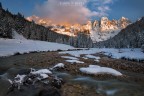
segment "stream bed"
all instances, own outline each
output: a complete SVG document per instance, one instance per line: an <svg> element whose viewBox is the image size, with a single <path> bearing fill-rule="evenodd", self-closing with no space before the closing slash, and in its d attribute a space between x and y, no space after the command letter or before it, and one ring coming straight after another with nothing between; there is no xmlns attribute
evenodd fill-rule
<svg viewBox="0 0 144 96"><path fill-rule="evenodd" d="M68 86L62 89L61 91L68 89L70 88L68 87L74 87L71 85L79 85L80 87L84 88L88 89L87 93L83 93L78 92L82 95L61 95L63 96L144 96L144 81L142 81L144 77L144 74L136 73L128 71L120 71L124 74L135 78L142 78L142 80L138 81L129 80L131 79L125 80L120 80L113 78L102 80L100 80L97 76L97 78L92 76L86 75L79 75L81 74L76 75L72 74L67 71L54 71L53 74L61 78L65 81L65 84L69 84L72 86ZM28 69L29 69L33 66L30 66L26 65L28 56L33 57L33 55L35 56L39 53L34 54L35 53L31 54L17 56L5 57L0 58L0 96L38 96L40 95L35 95L37 91L37 90L34 89L30 87L31 88L24 90L26 91L19 91L17 95L15 94L11 95L7 95L8 88L10 87L10 82L9 84L8 79L12 79L18 74L26 73ZM40 69L44 67L43 66L41 67L34 66L34 68ZM71 92L72 93L80 89L76 89ZM88 92L94 94L92 95L87 95L88 93ZM40 57L39 59L41 59ZM36 61L35 63L37 63ZM44 68L46 68L45 66Z"/></svg>

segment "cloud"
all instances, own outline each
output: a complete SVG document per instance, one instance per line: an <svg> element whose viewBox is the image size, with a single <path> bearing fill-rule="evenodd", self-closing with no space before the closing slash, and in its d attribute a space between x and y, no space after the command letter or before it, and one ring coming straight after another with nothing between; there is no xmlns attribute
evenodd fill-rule
<svg viewBox="0 0 144 96"><path fill-rule="evenodd" d="M108 4L112 3L112 0L104 0L103 4Z"/></svg>
<svg viewBox="0 0 144 96"><path fill-rule="evenodd" d="M58 24L63 23L69 23L73 24L78 23L82 24L87 22L92 16L96 16L99 17L107 15L107 11L111 10L110 9L107 5L111 3L113 1L111 0L93 0L93 2L96 2L98 4L96 8L97 10L92 11L86 6L89 2L91 0L48 0L46 1L42 4L41 5L37 5L35 9L35 14L43 18L47 18L52 20L53 22Z"/></svg>
<svg viewBox="0 0 144 96"><path fill-rule="evenodd" d="M98 10L102 12L105 12L110 10L111 9L107 6L102 6L98 7Z"/></svg>

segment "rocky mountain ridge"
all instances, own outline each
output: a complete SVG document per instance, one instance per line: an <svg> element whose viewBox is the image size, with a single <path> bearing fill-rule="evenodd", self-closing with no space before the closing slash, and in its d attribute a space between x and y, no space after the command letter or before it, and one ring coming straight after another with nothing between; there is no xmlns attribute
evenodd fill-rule
<svg viewBox="0 0 144 96"><path fill-rule="evenodd" d="M100 47L115 48L141 48L141 47L144 43L144 17L141 18L141 19L132 24L127 26L126 28L121 30L117 35L110 39L106 41L99 42L94 44L94 47Z"/></svg>
<svg viewBox="0 0 144 96"><path fill-rule="evenodd" d="M91 36L91 37L94 43L95 42L104 41L109 39L113 37L118 34L121 30L125 28L130 24L131 24L131 21L128 19L124 17L123 17L118 20L110 20L106 17L102 17L100 21L95 20L92 25Z"/></svg>
<svg viewBox="0 0 144 96"><path fill-rule="evenodd" d="M100 21L97 20L93 21L89 21L85 24L65 24L59 25L61 24L55 24L49 19L45 18L41 18L37 16L34 15L26 18L26 19L30 21L34 21L36 23L44 26L49 28L50 26L50 30L51 30L58 33L67 35L71 36L75 36L79 33L77 32L83 32L87 34L90 34L91 38L93 41L94 42L104 41L115 36L116 35L121 31L119 30L126 28L130 23L131 25L131 21L127 18L123 17L118 20L109 20L108 17L102 17Z"/></svg>

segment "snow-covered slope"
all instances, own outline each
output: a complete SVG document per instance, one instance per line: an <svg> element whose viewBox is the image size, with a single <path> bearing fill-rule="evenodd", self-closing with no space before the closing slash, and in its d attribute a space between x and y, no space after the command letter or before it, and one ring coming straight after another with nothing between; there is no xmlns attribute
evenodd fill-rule
<svg viewBox="0 0 144 96"><path fill-rule="evenodd" d="M27 39L22 36L23 35L18 34L13 28L12 33L12 38L14 39L25 40Z"/></svg>
<svg viewBox="0 0 144 96"><path fill-rule="evenodd" d="M65 50L72 49L74 48L68 45L61 44L49 42L39 41L31 40L27 40L11 39L6 39L0 38L0 56L8 56L13 55L18 52L21 53L28 53L32 51L56 51L60 49L61 50Z"/></svg>
<svg viewBox="0 0 144 96"><path fill-rule="evenodd" d="M12 35L14 39L8 39L0 38L0 56L8 56L13 55L18 52L21 53L28 53L34 51L50 51L65 50L71 49L75 48L68 45L61 44L49 42L41 41L33 40L29 40L25 39L22 35L18 34L17 32L13 30L13 35Z"/></svg>
<svg viewBox="0 0 144 96"><path fill-rule="evenodd" d="M116 30L115 30L108 32L99 32L92 30L90 31L90 35L92 40L94 43L107 40L113 37L119 33L120 31L120 29Z"/></svg>

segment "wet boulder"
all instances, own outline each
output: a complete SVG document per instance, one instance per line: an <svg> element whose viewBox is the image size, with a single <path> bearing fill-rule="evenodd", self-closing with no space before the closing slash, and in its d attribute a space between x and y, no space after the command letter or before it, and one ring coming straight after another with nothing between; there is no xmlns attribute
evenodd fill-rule
<svg viewBox="0 0 144 96"><path fill-rule="evenodd" d="M47 69L43 69L37 70L33 69L29 70L23 69L17 72L20 74L18 74L12 79L8 79L8 80L11 85L8 89L10 89L7 92L8 96L60 96L60 94L58 90L59 90L64 83L63 79L60 78L52 74L52 72ZM18 95L15 95L16 94Z"/></svg>

